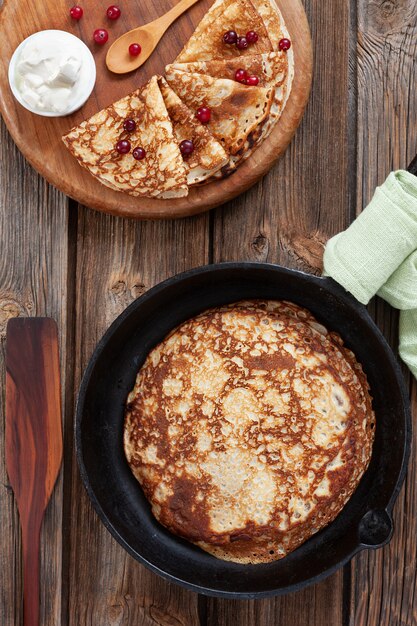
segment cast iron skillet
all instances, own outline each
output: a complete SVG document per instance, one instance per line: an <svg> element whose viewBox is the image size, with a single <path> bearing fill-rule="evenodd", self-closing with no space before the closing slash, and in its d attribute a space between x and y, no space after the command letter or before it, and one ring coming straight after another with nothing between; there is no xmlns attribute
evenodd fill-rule
<svg viewBox="0 0 417 626"><path fill-rule="evenodd" d="M200 593L225 597L256 598L297 590L328 575L344 564L362 549L380 547L389 541L393 532L392 509L405 475L410 448L411 427L408 400L399 367L388 345L364 308L331 279L311 276L272 265L247 263L231 263L198 268L165 281L134 302L112 325L96 348L82 381L76 416L76 446L81 475L94 506L108 530L132 556L155 572L168 579ZM178 324L209 307L240 300L244 298L286 299L308 308L327 328L337 331L362 364L369 380L377 418L376 437L371 463L358 488L336 520L288 556L274 563L251 566L223 562L171 534L156 522L139 485L131 473L123 454L122 435L125 400L134 383L136 374L149 351Z"/></svg>

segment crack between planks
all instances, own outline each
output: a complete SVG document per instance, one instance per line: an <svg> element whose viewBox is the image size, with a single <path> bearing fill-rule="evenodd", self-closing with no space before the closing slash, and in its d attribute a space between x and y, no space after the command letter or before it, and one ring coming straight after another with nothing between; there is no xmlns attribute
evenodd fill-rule
<svg viewBox="0 0 417 626"><path fill-rule="evenodd" d="M215 211L211 210L208 215L208 264L214 264L214 233L215 215Z"/></svg>
<svg viewBox="0 0 417 626"><path fill-rule="evenodd" d="M200 594L199 593L198 598L197 610L198 614L199 626L208 626L208 598Z"/></svg>
<svg viewBox="0 0 417 626"><path fill-rule="evenodd" d="M358 30L359 26L358 19L358 0L350 2L350 11L349 20L350 22L348 76L348 129L348 183L349 195L348 199L349 215L348 214L349 223L353 222L357 214L357 195L358 175L357 168L358 146L359 139L358 134L358 68L357 64ZM352 615L352 602L354 590L352 588L352 563L351 561L343 567L342 617L342 622L343 626L350 626L354 619L354 615Z"/></svg>
<svg viewBox="0 0 417 626"><path fill-rule="evenodd" d="M70 574L71 530L72 471L73 467L73 454L74 436L73 432L74 414L74 401L75 361L73 351L75 343L76 315L76 272L77 250L78 220L78 205L73 199L68 199L68 226L67 235L68 257L67 269L66 338L66 365L65 370L66 378L63 382L65 386L64 399L64 412L65 416L64 433L63 478L63 518L62 537L63 537L61 587L61 626L69 626Z"/></svg>
<svg viewBox="0 0 417 626"><path fill-rule="evenodd" d="M343 567L343 585L342 608L342 622L343 626L350 626L351 622L351 618L352 584L352 568L351 563L349 563Z"/></svg>
<svg viewBox="0 0 417 626"><path fill-rule="evenodd" d="M348 200L349 212L349 221L351 222L357 217L357 194L358 174L357 170L358 148L358 59L357 51L358 45L358 0L350 3L350 22L348 80L348 170L348 176L349 196Z"/></svg>

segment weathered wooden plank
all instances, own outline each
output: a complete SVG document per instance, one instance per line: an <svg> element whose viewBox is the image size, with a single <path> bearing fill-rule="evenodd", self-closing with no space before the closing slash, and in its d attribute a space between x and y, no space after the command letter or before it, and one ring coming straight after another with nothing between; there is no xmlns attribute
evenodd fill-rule
<svg viewBox="0 0 417 626"><path fill-rule="evenodd" d="M21 315L46 315L55 318L59 324L62 376L66 373L67 315L66 305L68 252L67 239L68 202L65 197L47 185L24 161L10 139L1 121L0 156L0 250L0 379L4 382L4 342L6 323L9 318ZM6 626L20 624L22 617L22 575L19 519L5 469L3 453L0 462L0 526L2 530L2 538L0 542L0 564L1 574L0 597L0 623ZM62 516L63 482L62 471L43 522L41 541L41 611L40 624L54 626L60 623L61 606L62 548ZM4 383L1 387L0 420L0 449L4 450Z"/></svg>
<svg viewBox="0 0 417 626"><path fill-rule="evenodd" d="M416 83L417 69L414 61L417 51L417 7L414 0L381 3L358 0L358 156L357 163L358 185L357 206L359 211L369 201L376 186L382 182L390 170L405 166L417 152L417 138L413 132L417 124L417 101L413 87ZM415 481L417 466L414 454L411 461L406 482L394 510L395 533L391 544L382 550L361 554L354 562L353 576L351 624L363 626L389 626L417 624L416 566L417 508ZM397 330L398 314L380 301L371 307L377 321L394 348L398 345ZM406 379L410 385L414 419L417 415L416 384L404 368ZM417 441L414 433L414 450Z"/></svg>
<svg viewBox="0 0 417 626"><path fill-rule="evenodd" d="M317 272L320 268L324 241L331 235L346 227L349 222L353 197L349 175L352 137L349 131L352 121L349 116L354 113L349 96L350 2L316 1L310 0L305 3L312 30L315 57L312 95L302 125L284 158L266 177L262 183L226 208L216 211L214 225L214 260L246 260L274 262L306 271ZM207 600L208 624L214 626L263 624L337 626L343 623L343 572L341 571L324 582L304 591L275 599L252 602L230 602L222 600Z"/></svg>
<svg viewBox="0 0 417 626"><path fill-rule="evenodd" d="M76 385L98 340L111 322L131 301L156 283L178 272L206 262L208 258L208 217L204 216L181 221L160 223L140 223L104 216L88 210L81 210L78 225L77 261ZM166 626L184 626L198 623L198 604L196 595L164 581L137 563L115 542L94 513L80 482L76 465L74 460L72 489L69 611L69 625L111 626L122 624L145 626L158 624Z"/></svg>
<svg viewBox="0 0 417 626"><path fill-rule="evenodd" d="M342 623L342 604L341 599L342 593L340 575L335 575L320 584L300 592L269 600L242 601L220 600L209 599L207 609L207 624L215 626L233 626L240 624L255 626L304 626L314 624L325 626L335 626Z"/></svg>
<svg viewBox="0 0 417 626"><path fill-rule="evenodd" d="M307 270L318 269L323 240L347 225L354 205L362 207L391 168L404 165L417 149L417 139L408 133L416 124L416 104L409 86L415 84L417 9L411 0L379 3L359 0L358 91L358 188L355 200L354 174L351 162L355 116L348 98L349 3L308 1L316 53L314 93L304 123L286 157L258 187L216 214L213 222L214 248L210 251L206 217L165 224L136 224L82 211L68 242L67 201L38 178L24 162L2 130L1 143L0 256L0 335L9 316L21 314L52 314L60 324L63 373L67 381L67 402L72 394L71 366L66 370L65 348L72 338L67 312L77 307L75 389L95 344L107 326L132 299L163 278L209 259L274 261ZM78 478L78 473L71 455L72 433L67 427L66 440L67 471L65 532L71 530L63 551L61 532L62 477L58 485L44 523L42 574L42 624L60 624L61 598L64 602L62 623L90 625L135 624L195 625L199 623L197 596L164 582L137 564L115 543L94 514ZM414 459L395 511L396 532L389 548L357 557L353 570L349 624L363 626L417 624L415 563L417 519L415 486L416 464ZM343 584L341 572L316 587L275 600L251 603L200 599L201 623L220 624L340 625L343 621ZM21 573L18 521L2 460L0 464L0 519L4 535L0 544L0 565L3 573L0 591L0 624L20 624ZM397 316L379 301L372 309L385 333L396 345ZM73 279L71 250L78 235L77 301L66 295ZM70 577L61 572L61 552L67 559ZM414 412L417 416L417 395L415 385L412 392ZM3 416L0 416L0 447L3 443ZM56 591L63 574L63 595Z"/></svg>

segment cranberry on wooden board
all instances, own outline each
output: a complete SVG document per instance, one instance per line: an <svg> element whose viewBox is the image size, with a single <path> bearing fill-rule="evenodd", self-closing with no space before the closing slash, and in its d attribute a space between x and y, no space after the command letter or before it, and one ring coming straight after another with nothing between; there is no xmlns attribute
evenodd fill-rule
<svg viewBox="0 0 417 626"><path fill-rule="evenodd" d="M101 45L105 44L108 40L108 33L106 29L96 29L93 34L94 41L98 44Z"/></svg>
<svg viewBox="0 0 417 626"><path fill-rule="evenodd" d="M116 5L113 5L109 6L106 12L107 16L110 20L116 20L120 18L121 12L120 8Z"/></svg>
<svg viewBox="0 0 417 626"><path fill-rule="evenodd" d="M70 10L70 17L77 21L81 19L83 15L83 10L81 6L77 5L74 5Z"/></svg>
<svg viewBox="0 0 417 626"><path fill-rule="evenodd" d="M132 56L137 56L141 53L142 49L139 43L132 43L129 47L129 54Z"/></svg>

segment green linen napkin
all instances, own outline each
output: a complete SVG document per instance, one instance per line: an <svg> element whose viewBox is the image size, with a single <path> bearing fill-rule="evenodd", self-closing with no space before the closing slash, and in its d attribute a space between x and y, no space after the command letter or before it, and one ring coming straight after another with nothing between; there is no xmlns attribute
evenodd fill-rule
<svg viewBox="0 0 417 626"><path fill-rule="evenodd" d="M376 293L396 308L400 309L400 339L399 354L417 379L417 177L405 171L401 170L391 173L383 185L377 189L371 202L347 230L329 240L324 253L324 275L330 276L365 305Z"/></svg>

